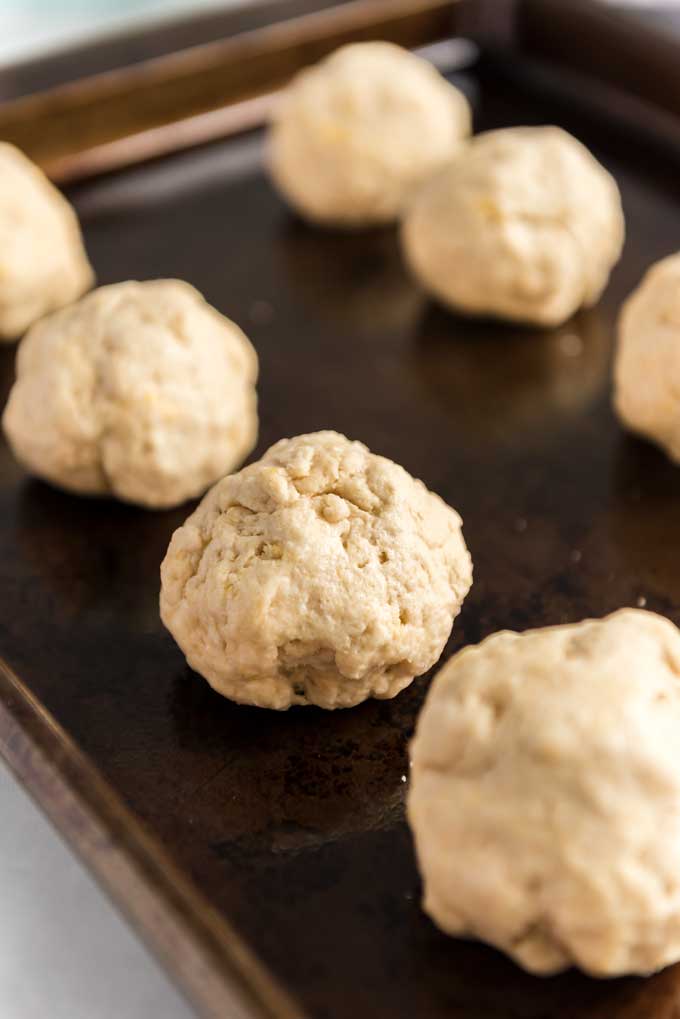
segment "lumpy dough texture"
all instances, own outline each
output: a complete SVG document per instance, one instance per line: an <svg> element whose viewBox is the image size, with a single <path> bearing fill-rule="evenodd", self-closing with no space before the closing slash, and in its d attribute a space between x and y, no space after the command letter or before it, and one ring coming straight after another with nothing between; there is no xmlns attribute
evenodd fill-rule
<svg viewBox="0 0 680 1019"><path fill-rule="evenodd" d="M655 264L647 273L642 282L624 304L619 322L617 347L614 370L614 402L618 415L626 426L660 444L674 461L680 463L680 254L675 254Z"/></svg>
<svg viewBox="0 0 680 1019"><path fill-rule="evenodd" d="M99 288L77 303L37 322L18 347L17 377L2 420L16 457L33 473L67 489L85 494L108 494L150 507L168 507L200 494L220 476L239 465L255 443L257 431L256 393L257 355L240 329L209 306L193 287L177 280L127 282Z"/></svg>
<svg viewBox="0 0 680 1019"><path fill-rule="evenodd" d="M424 908L445 932L479 938L505 951L529 971L547 975L575 965L596 976L649 973L680 959L680 631L668 620L648 612L624 609L605 618L521 633L500 632L454 656L434 678L412 745L412 777L408 810L425 887Z"/></svg>
<svg viewBox="0 0 680 1019"><path fill-rule="evenodd" d="M346 45L317 65L298 74L284 94L272 124L269 164L274 181L287 200L306 218L326 224L352 227L388 222L397 218L417 187L453 156L470 133L470 112L466 98L423 59L385 41Z"/></svg>
<svg viewBox="0 0 680 1019"><path fill-rule="evenodd" d="M36 166L12 145L0 142L0 341L14 341L39 317L76 299L92 285L94 277L84 249L77 217L68 202Z"/></svg>
<svg viewBox="0 0 680 1019"><path fill-rule="evenodd" d="M561 324L582 306L592 306L598 299L621 252L624 238L624 221L618 189L614 179L574 137L555 127L521 127L479 134L447 168L421 190L405 217L402 239L407 260L421 284L442 302L463 313L493 316L545 326Z"/></svg>
<svg viewBox="0 0 680 1019"><path fill-rule="evenodd" d="M457 513L399 466L334 432L322 432L279 441L256 463L219 482L173 537L162 566L161 616L194 669L203 675L216 690L235 701L277 709L313 704L326 708L352 707L370 697L391 698L438 660L471 582L471 565Z"/></svg>

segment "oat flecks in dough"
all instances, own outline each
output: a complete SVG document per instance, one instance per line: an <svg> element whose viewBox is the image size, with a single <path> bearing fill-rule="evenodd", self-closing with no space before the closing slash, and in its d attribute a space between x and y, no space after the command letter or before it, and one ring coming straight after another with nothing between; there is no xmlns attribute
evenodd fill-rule
<svg viewBox="0 0 680 1019"><path fill-rule="evenodd" d="M405 217L402 238L406 260L423 286L442 302L465 314L493 316L545 326L559 325L580 308L596 303L621 252L624 238L624 221L618 189L615 181L578 140L556 127L523 127L495 131L477 136L447 168L421 190Z"/></svg>
<svg viewBox="0 0 680 1019"><path fill-rule="evenodd" d="M256 392L257 356L239 327L208 305L193 287L176 279L126 283L99 288L77 303L37 322L18 347L17 376L3 418L3 426L16 456L31 472L69 490L87 494L108 494L150 507L172 506L203 493L216 479L239 465L255 443L257 432Z"/></svg>
<svg viewBox="0 0 680 1019"><path fill-rule="evenodd" d="M531 972L547 975L575 965L593 975L647 974L680 959L680 632L670 621L652 613L627 608L600 620L517 633L500 632L454 656L435 677L419 720L412 748L412 782L407 805L425 888L424 908L445 932L476 937L500 948Z"/></svg>
<svg viewBox="0 0 680 1019"><path fill-rule="evenodd" d="M0 341L14 341L39 317L76 299L92 286L94 276L86 255L76 214L67 201L36 166L11 144L0 142Z"/></svg>
<svg viewBox="0 0 680 1019"><path fill-rule="evenodd" d="M651 268L623 306L618 325L618 341L614 367L614 402L616 410L624 425L664 447L670 458L680 464L680 252L661 260Z"/></svg>
<svg viewBox="0 0 680 1019"><path fill-rule="evenodd" d="M219 692L237 702L278 709L311 703L326 708L352 707L370 697L391 698L438 660L471 582L471 561L464 542L459 515L401 467L332 431L281 440L258 462L219 482L173 537L161 569L161 616L191 664Z"/></svg>
<svg viewBox="0 0 680 1019"><path fill-rule="evenodd" d="M299 73L285 92L271 128L269 163L275 184L291 204L307 219L330 225L358 227L396 220L418 186L451 158L469 135L471 120L467 99L426 61L391 43L369 42L344 46L320 63Z"/></svg>

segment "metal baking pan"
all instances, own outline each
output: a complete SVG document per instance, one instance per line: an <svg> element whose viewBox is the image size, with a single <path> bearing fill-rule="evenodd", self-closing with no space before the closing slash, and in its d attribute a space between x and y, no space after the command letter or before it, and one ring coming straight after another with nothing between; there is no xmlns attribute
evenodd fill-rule
<svg viewBox="0 0 680 1019"><path fill-rule="evenodd" d="M484 45L480 61L455 78L473 99L477 129L524 123L558 122L584 140L618 177L629 227L625 254L600 305L552 332L460 320L427 302L403 270L395 230L340 234L311 229L295 219L273 192L262 169L263 134L254 129L95 177L75 131L69 156L71 176L89 177L69 186L100 282L168 276L186 278L249 333L261 358L259 454L280 436L333 427L402 463L462 512L476 578L445 654L503 627L517 629L601 615L624 605L645 604L680 623L680 473L658 450L621 432L610 406L610 364L615 316L622 300L652 261L680 247L680 202L675 121L659 132L661 106L669 118L680 101L678 49L668 30L650 51L654 29L589 4L525 3L520 36L490 8L474 28ZM0 452L0 746L4 757L205 1015L246 1019L517 1019L666 1019L679 1009L680 973L673 967L648 980L592 981L574 972L550 979L533 979L490 948L447 938L421 913L419 880L403 809L409 738L429 681L426 676L397 698L331 714L307 708L278 714L230 705L191 672L158 618L159 565L172 532L191 507L163 513L70 496L24 476L2 441ZM408 40L413 46L456 31L464 5L411 19ZM565 60L622 88L629 67L630 91L611 95L563 70ZM341 28L370 38L376 2L344 5L342 18L361 12L363 28ZM13 379L14 350L0 349L0 398L4 399ZM340 16L335 9L314 22L331 46ZM257 9L231 16L237 40L263 13ZM22 121L12 104L0 109L0 134ZM0 76L6 96L32 69ZM395 34L395 21L383 18L374 34ZM277 74L263 74L258 89L276 88ZM641 119L639 99L657 104ZM95 47L86 66L98 67Z"/></svg>

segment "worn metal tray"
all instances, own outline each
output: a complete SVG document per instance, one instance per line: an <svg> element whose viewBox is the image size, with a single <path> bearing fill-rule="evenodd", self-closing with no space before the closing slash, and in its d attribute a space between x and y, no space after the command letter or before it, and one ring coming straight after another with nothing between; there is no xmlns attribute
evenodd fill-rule
<svg viewBox="0 0 680 1019"><path fill-rule="evenodd" d="M308 708L279 714L230 705L191 672L158 618L159 565L172 532L192 507L161 513L66 495L26 476L0 443L0 654L0 751L205 1013L213 1016L397 1019L621 1019L671 1017L680 1007L680 972L674 967L648 980L593 981L573 972L553 979L532 979L492 949L444 937L421 912L419 881L403 809L409 738L429 680L421 679L396 699L331 714ZM477 128L556 121L581 137L616 175L623 193L629 231L625 254L600 305L553 332L542 332L460 320L426 302L405 273L393 230L343 235L306 228L286 210L261 171L262 135L257 131L79 184L71 189L100 282L167 276L186 278L249 333L261 358L259 453L279 437L331 426L400 462L461 511L476 577L446 654L501 627L522 628L566 621L643 603L680 623L680 472L659 451L622 433L610 407L610 361L615 317L621 301L651 261L680 247L680 206L676 154L660 140L590 113L546 73L528 74L516 62L486 58L459 79L473 99ZM12 383L14 350L0 349L0 399Z"/></svg>

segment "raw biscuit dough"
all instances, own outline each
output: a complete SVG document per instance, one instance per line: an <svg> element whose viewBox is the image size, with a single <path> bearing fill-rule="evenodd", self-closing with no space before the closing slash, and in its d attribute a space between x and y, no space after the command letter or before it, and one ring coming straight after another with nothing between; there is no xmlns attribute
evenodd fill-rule
<svg viewBox="0 0 680 1019"><path fill-rule="evenodd" d="M76 299L93 285L94 276L86 255L76 214L68 202L35 165L10 143L0 142L0 341L14 341L39 317Z"/></svg>
<svg viewBox="0 0 680 1019"><path fill-rule="evenodd" d="M444 303L463 313L493 316L545 326L559 325L580 308L596 304L621 253L624 237L624 221L618 189L614 179L574 137L556 127L520 127L477 135L452 163L422 189L410 207L403 223L402 240L407 263L425 288Z"/></svg>
<svg viewBox="0 0 680 1019"><path fill-rule="evenodd" d="M31 472L69 490L89 494L108 494L150 507L169 507L201 494L214 481L240 464L255 443L257 432L256 392L257 356L239 327L212 308L192 286L176 279L143 282L127 282L99 288L75 304L37 322L19 345L16 378L3 418L3 426L17 459Z"/></svg>
<svg viewBox="0 0 680 1019"><path fill-rule="evenodd" d="M574 965L594 975L647 974L680 959L680 631L668 620L649 612L625 608L603 619L518 633L500 632L452 657L433 681L412 743L412 781L407 805L425 888L424 908L445 932L478 938L499 947L532 973L550 974Z"/></svg>
<svg viewBox="0 0 680 1019"><path fill-rule="evenodd" d="M624 304L619 320L617 349L614 366L614 404L620 418L626 426L660 444L673 461L680 463L680 253L665 258L652 267Z"/></svg>
<svg viewBox="0 0 680 1019"><path fill-rule="evenodd" d="M401 467L334 432L326 431L278 441L260 460L216 484L197 509L174 534L161 569L161 617L193 667L219 692L237 702L278 709L311 703L325 708L351 707L370 697L392 698L438 660L471 582L471 561L464 542L459 515Z"/></svg>
<svg viewBox="0 0 680 1019"><path fill-rule="evenodd" d="M305 218L325 224L355 227L394 221L419 185L454 156L471 131L470 107L462 93L448 82L430 64L406 50L386 42L366 42L346 45L318 64L299 73L284 93L271 129L269 163L274 182L283 195Z"/></svg>

